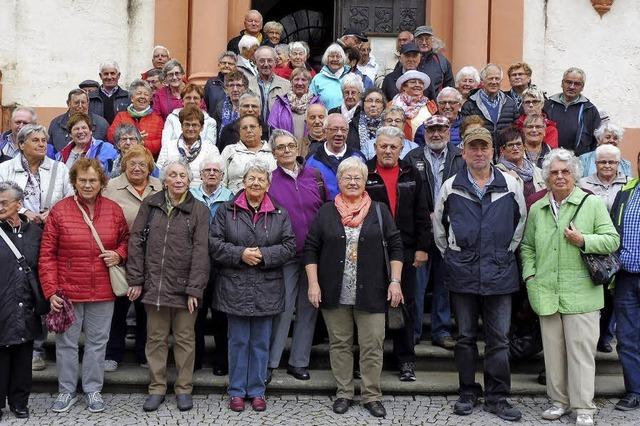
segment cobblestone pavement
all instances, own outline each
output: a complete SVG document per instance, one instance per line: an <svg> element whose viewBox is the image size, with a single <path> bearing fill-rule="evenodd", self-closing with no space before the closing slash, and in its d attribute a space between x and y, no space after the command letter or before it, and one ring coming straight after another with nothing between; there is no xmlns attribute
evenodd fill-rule
<svg viewBox="0 0 640 426"><path fill-rule="evenodd" d="M375 419L360 406L355 406L344 415L338 415L331 412L332 397L316 395L311 396L275 395L267 397L268 408L266 412L260 413L252 412L249 403L244 413L234 413L227 408L228 397L220 394L194 395L194 409L185 413L176 409L174 396L170 396L156 413L144 413L141 408L145 398L144 394L105 394L104 399L108 407L106 413L92 414L87 411L84 400L79 400L69 412L61 414L52 413L49 409L55 394L32 394L30 399L31 417L28 421L17 419L5 408L2 425L116 425L120 426L135 425L338 425L373 425L377 424L426 425L488 425L509 424L483 411L479 406L472 416L460 417L452 414L452 407L456 398L452 396L385 396L383 402L388 412L386 419ZM512 400L523 412L523 418L519 425L574 424L575 417L563 417L559 422L550 422L539 419L541 412L548 407L546 398L520 397ZM599 410L595 423L601 425L639 425L639 413L633 411L624 413L613 409L616 399L598 399L597 403Z"/></svg>

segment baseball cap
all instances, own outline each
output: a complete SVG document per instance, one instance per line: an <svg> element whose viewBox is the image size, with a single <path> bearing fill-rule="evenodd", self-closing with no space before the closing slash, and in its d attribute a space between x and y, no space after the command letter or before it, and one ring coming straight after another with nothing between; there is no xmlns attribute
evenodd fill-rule
<svg viewBox="0 0 640 426"><path fill-rule="evenodd" d="M427 119L424 123L425 127L442 126L444 126L449 127L450 125L448 118L442 115L433 115Z"/></svg>
<svg viewBox="0 0 640 426"><path fill-rule="evenodd" d="M433 30L431 26L427 25L423 26L420 26L415 29L414 33L414 37L416 37L416 38L421 35L433 35Z"/></svg>
<svg viewBox="0 0 640 426"><path fill-rule="evenodd" d="M474 128L469 130L464 134L463 139L465 146L470 143L476 141L480 141L485 143L488 145L492 146L493 143L491 134L488 130L483 127L479 128Z"/></svg>

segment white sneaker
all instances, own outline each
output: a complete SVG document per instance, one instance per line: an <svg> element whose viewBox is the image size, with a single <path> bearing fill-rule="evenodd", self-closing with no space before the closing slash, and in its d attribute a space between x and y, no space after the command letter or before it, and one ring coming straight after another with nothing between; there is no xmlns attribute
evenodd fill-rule
<svg viewBox="0 0 640 426"><path fill-rule="evenodd" d="M118 367L118 363L116 361L112 360L105 360L103 363L104 371L107 372L112 372L116 371Z"/></svg>
<svg viewBox="0 0 640 426"><path fill-rule="evenodd" d="M556 420L565 415L570 413L572 409L561 407L554 406L544 411L542 415L542 418L546 420Z"/></svg>
<svg viewBox="0 0 640 426"><path fill-rule="evenodd" d="M592 426L594 425L594 421L592 415L586 414L581 414L577 416L576 421L576 426Z"/></svg>

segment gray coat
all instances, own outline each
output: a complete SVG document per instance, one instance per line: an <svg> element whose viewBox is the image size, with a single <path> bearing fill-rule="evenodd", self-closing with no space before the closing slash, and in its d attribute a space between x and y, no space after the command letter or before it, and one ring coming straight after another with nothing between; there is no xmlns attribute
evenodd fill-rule
<svg viewBox="0 0 640 426"><path fill-rule="evenodd" d="M270 198L266 195L255 223L252 219L253 215L245 206L247 206L243 190L231 201L227 202L218 209L211 227L210 242L210 251L212 260L217 271L213 300L213 308L236 316L265 316L276 315L284 310L284 284L282 266L296 254L296 243L288 213L280 207L273 204ZM249 266L241 260L242 253L248 247L257 247L261 250L263 262L255 266Z"/></svg>

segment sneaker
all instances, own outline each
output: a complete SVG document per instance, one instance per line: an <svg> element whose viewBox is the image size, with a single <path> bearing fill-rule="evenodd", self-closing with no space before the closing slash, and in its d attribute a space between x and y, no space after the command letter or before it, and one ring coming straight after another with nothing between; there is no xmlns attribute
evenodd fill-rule
<svg viewBox="0 0 640 426"><path fill-rule="evenodd" d="M561 417L570 413L571 413L571 409L569 408L553 406L542 413L542 418L546 420L557 420Z"/></svg>
<svg viewBox="0 0 640 426"><path fill-rule="evenodd" d="M105 372L113 372L117 370L118 366L118 362L117 362L113 360L105 360L103 363L103 367Z"/></svg>
<svg viewBox="0 0 640 426"><path fill-rule="evenodd" d="M495 414L500 418L507 421L518 421L522 418L522 413L516 408L511 405L507 400L501 400L495 403L487 403L486 400L483 407L484 411Z"/></svg>
<svg viewBox="0 0 640 426"><path fill-rule="evenodd" d="M87 394L86 393L87 405L88 410L92 413L97 413L105 411L106 406L101 396L100 392L92 392Z"/></svg>
<svg viewBox="0 0 640 426"><path fill-rule="evenodd" d="M415 364L410 362L405 362L407 363L402 363L400 366L400 373L399 375L400 381L416 381L416 377L414 369Z"/></svg>
<svg viewBox="0 0 640 426"><path fill-rule="evenodd" d="M67 412L73 405L77 400L77 396L74 392L73 394L67 393L60 393L52 405L51 410L58 413Z"/></svg>
<svg viewBox="0 0 640 426"><path fill-rule="evenodd" d="M32 358L32 371L40 371L45 369L46 367L46 362L43 356L39 354L34 354Z"/></svg>
<svg viewBox="0 0 640 426"><path fill-rule="evenodd" d="M461 395L454 405L454 413L458 415L468 415L472 414L474 406L478 405L478 400L477 396L473 394L468 394L466 393Z"/></svg>
<svg viewBox="0 0 640 426"><path fill-rule="evenodd" d="M593 426L594 424L593 416L589 414L581 414L577 416L576 421L576 426Z"/></svg>
<svg viewBox="0 0 640 426"><path fill-rule="evenodd" d="M265 397L260 396L259 397L255 397L251 399L251 405L254 411L256 411L261 412L266 410L266 402L264 398Z"/></svg>
<svg viewBox="0 0 640 426"><path fill-rule="evenodd" d="M235 396L237 397L230 397L229 403L229 407L232 411L236 412L240 412L244 411L245 407L245 405L244 398Z"/></svg>
<svg viewBox="0 0 640 426"><path fill-rule="evenodd" d="M615 409L622 411L628 411L636 409L640 406L640 396L635 394L628 394L618 401L619 402L615 405Z"/></svg>

